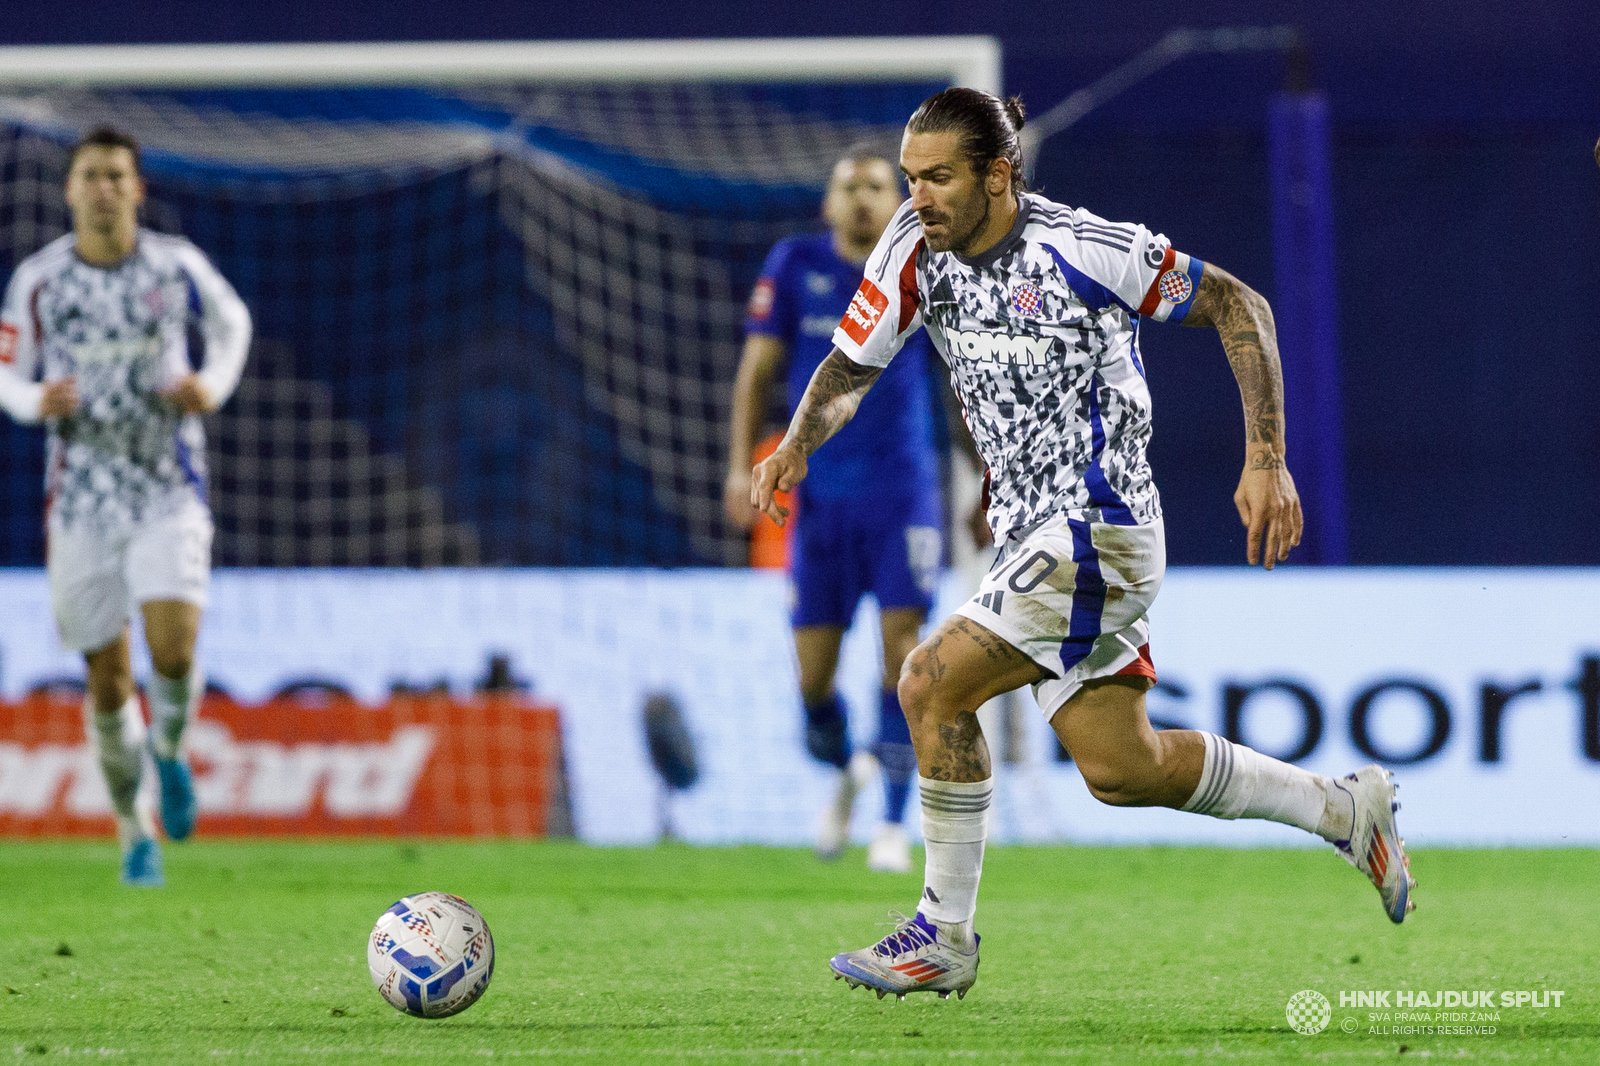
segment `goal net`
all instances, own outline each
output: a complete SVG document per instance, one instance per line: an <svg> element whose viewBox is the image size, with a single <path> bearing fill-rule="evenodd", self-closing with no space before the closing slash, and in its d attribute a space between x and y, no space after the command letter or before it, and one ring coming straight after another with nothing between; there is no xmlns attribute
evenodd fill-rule
<svg viewBox="0 0 1600 1066"><path fill-rule="evenodd" d="M946 84L993 81L995 46L985 39L576 45L403 46L11 50L0 68L0 273L68 229L61 191L69 144L85 126L110 121L141 140L150 187L146 225L192 238L236 286L256 317L256 346L238 395L208 426L217 563L227 565L718 565L744 562L745 537L720 521L729 398L740 349L744 301L767 249L782 236L817 226L821 188L839 152L862 137L894 137L919 100ZM6 424L0 435L0 564L37 564L42 558L39 432Z"/></svg>

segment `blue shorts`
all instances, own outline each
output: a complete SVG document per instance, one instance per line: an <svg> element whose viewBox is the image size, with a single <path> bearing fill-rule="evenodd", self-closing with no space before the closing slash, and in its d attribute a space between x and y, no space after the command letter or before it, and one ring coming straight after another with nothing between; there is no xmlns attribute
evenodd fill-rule
<svg viewBox="0 0 1600 1066"><path fill-rule="evenodd" d="M792 618L793 626L850 626L860 598L870 591L882 609L916 608L926 613L933 605L943 553L940 504L936 493L900 501L804 498L798 510L791 557L791 576L795 597Z"/></svg>

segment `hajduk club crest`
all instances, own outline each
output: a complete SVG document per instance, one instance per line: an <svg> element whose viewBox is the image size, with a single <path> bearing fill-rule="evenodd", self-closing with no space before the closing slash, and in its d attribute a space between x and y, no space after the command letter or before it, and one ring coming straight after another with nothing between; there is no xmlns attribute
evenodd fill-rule
<svg viewBox="0 0 1600 1066"><path fill-rule="evenodd" d="M1159 280L1159 289L1162 299L1174 304L1180 304L1189 298L1193 291L1193 284L1188 274L1175 269L1166 271Z"/></svg>
<svg viewBox="0 0 1600 1066"><path fill-rule="evenodd" d="M1018 315L1030 316L1038 314L1042 308L1043 300L1042 291L1036 286L1030 283L1025 282L1017 285L1013 288L1011 295L1011 301L1013 308Z"/></svg>

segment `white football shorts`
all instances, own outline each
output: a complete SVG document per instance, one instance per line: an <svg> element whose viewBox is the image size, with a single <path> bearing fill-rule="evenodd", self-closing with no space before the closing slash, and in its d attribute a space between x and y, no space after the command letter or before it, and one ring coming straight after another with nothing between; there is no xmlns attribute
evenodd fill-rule
<svg viewBox="0 0 1600 1066"><path fill-rule="evenodd" d="M204 608L208 598L213 523L207 508L196 500L174 513L111 532L86 526L65 527L51 522L48 535L47 566L53 605L62 643L68 649L85 652L101 649L117 638L128 621L132 606L159 600L180 600Z"/></svg>
<svg viewBox="0 0 1600 1066"><path fill-rule="evenodd" d="M1160 520L1144 525L1119 525L1078 520L1064 515L1046 521L1016 545L1008 547L981 582L977 595L956 611L1004 638L1052 675L1032 688L1047 721L1090 679L1119 675L1143 677L1152 685L1156 677L1148 647L1149 629L1147 613L1163 581L1165 566L1164 530Z"/></svg>

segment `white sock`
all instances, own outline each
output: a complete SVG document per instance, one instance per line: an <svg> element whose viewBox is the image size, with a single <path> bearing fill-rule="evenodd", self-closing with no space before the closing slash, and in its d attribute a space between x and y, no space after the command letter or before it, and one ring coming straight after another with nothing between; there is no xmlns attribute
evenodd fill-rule
<svg viewBox="0 0 1600 1066"><path fill-rule="evenodd" d="M154 751L162 759L169 760L177 758L181 745L183 733L204 691L204 675L197 659L187 676L176 680L167 678L153 670L147 689L151 714L151 740Z"/></svg>
<svg viewBox="0 0 1600 1066"><path fill-rule="evenodd" d="M107 713L96 712L92 697L85 701L84 709L87 733L107 784L117 825L119 841L125 847L133 841L148 835L137 814L136 801L142 774L145 727L136 695L115 712Z"/></svg>
<svg viewBox="0 0 1600 1066"><path fill-rule="evenodd" d="M981 873L987 824L987 813L992 793L992 779L970 783L937 781L918 776L921 797L923 833L926 847L925 886L919 909L955 946L964 946L972 942L972 923Z"/></svg>
<svg viewBox="0 0 1600 1066"><path fill-rule="evenodd" d="M1202 732L1205 745L1204 762L1198 788L1182 810L1224 819L1257 818L1288 824L1318 835L1331 842L1348 839L1355 809L1350 793L1337 787L1333 780L1270 757L1216 735Z"/></svg>

